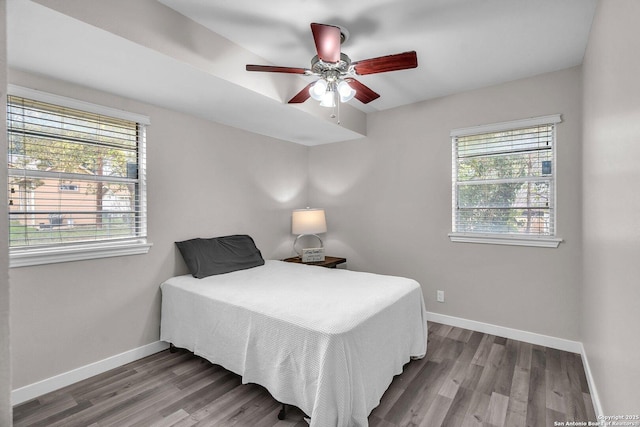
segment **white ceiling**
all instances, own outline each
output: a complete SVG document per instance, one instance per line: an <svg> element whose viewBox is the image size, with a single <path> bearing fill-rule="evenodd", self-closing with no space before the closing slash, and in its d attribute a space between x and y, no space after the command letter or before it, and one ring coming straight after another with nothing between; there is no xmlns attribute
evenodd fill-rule
<svg viewBox="0 0 640 427"><path fill-rule="evenodd" d="M315 22L343 26L350 32L350 38L341 48L353 61L413 50L417 51L419 68L415 69L360 77L362 82L381 94L381 98L365 106L357 101L351 103L365 111L378 111L467 90L496 84L577 65L582 63L596 0L363 0L359 1L241 0L214 2L207 0L159 0L159 1L276 65L308 67L315 50L309 24Z"/></svg>
<svg viewBox="0 0 640 427"><path fill-rule="evenodd" d="M343 26L351 35L341 48L354 61L412 50L417 51L419 68L359 77L360 81L382 96L366 106L354 99L344 111L357 122L358 114L382 110L579 65L582 61L597 0L364 0L347 2L334 0L242 0L226 1L196 0L157 0L183 15L230 41L222 54L216 52L215 64L205 67L194 67L194 63L133 38L130 31L118 23L85 22L90 7L70 12L66 2L16 0L8 2L8 61L10 66L176 109L250 131L307 145L357 138L364 133L360 127L328 120L328 111L314 105L290 106L285 102L311 81L310 77L244 72L246 62L308 68L315 50L309 24L315 22ZM79 57L89 43L98 49ZM137 6L153 6L156 2L138 0ZM232 75L218 70L223 68L234 69ZM267 93L265 87L273 87L276 93Z"/></svg>

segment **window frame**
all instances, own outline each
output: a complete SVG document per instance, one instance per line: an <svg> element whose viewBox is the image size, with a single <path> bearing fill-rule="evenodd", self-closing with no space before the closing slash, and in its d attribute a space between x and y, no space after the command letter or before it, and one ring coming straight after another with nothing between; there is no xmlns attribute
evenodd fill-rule
<svg viewBox="0 0 640 427"><path fill-rule="evenodd" d="M141 216L143 233L139 237L121 241L114 241L110 240L42 247L35 246L26 248L9 248L9 268L57 263L110 257L145 254L150 250L152 244L147 241L147 205L146 160L146 126L151 124L149 117L139 114L87 102L16 85L9 84L4 104L8 103L8 96L13 96L25 98L69 108L125 120L134 121L140 125L142 129L138 150L139 188L142 215Z"/></svg>
<svg viewBox="0 0 640 427"><path fill-rule="evenodd" d="M557 174L558 168L556 151L557 139L557 124L562 122L561 114L554 114L525 119L477 126L452 130L450 134L452 147L452 220L451 231L448 235L451 242L460 243L473 243L556 248L564 240L557 235ZM552 158L551 193L553 224L553 234L546 236L517 234L513 233L479 233L459 232L455 231L457 213L458 181L457 158L457 137L476 135L513 130L550 124L554 125L553 131Z"/></svg>

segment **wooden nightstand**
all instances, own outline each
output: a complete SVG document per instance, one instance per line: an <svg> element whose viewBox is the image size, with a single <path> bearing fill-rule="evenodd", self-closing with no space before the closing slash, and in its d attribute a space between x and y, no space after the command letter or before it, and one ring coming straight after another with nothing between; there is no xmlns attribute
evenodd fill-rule
<svg viewBox="0 0 640 427"><path fill-rule="evenodd" d="M338 264L346 263L346 258L334 257L329 256L325 256L325 261L303 263L308 265L322 266L328 268L336 268ZM287 258L281 261L296 263L302 263L301 258L299 257L293 257Z"/></svg>

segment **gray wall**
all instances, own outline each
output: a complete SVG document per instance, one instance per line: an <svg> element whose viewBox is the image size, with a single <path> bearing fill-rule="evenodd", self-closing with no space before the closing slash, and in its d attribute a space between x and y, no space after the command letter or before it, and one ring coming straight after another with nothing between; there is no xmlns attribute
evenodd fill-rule
<svg viewBox="0 0 640 427"><path fill-rule="evenodd" d="M13 383L15 389L158 340L159 336L159 284L168 277L187 271L173 241L200 236L205 237L239 233L252 234L265 259L291 256L290 214L292 209L307 206L307 171L308 151L306 147L263 137L182 114L10 69L8 82L150 116L152 124L148 129L148 234L153 246L148 254L11 269L9 274L13 291L11 295Z"/></svg>
<svg viewBox="0 0 640 427"><path fill-rule="evenodd" d="M10 353L10 306L9 301L10 297L8 275L8 254L6 250L0 250L0 426L9 426L12 422L12 415L10 399L11 386ZM4 99L6 83L6 4L5 0L0 0L0 84L2 99ZM0 248L8 248L7 237L7 215L0 215ZM6 135L6 120L0 120L0 153L6 153L7 148ZM0 188L6 188L7 174L7 164L0 161ZM0 117L6 117L6 106L5 102L0 102ZM0 201L0 211L7 212L6 198L4 196Z"/></svg>
<svg viewBox="0 0 640 427"><path fill-rule="evenodd" d="M583 208L584 272L582 337L601 400L604 414L637 414L640 407L640 366L637 361L640 350L640 162L640 28L637 21L640 16L640 3L636 0L599 1L584 64L584 105Z"/></svg>
<svg viewBox="0 0 640 427"><path fill-rule="evenodd" d="M367 139L310 148L310 198L316 206L327 208L328 233L326 241L327 253L349 257L349 268L411 277L421 282L428 311L574 340L579 340L579 289L581 265L580 208L581 69L577 67L566 70L368 115ZM557 154L558 234L566 240L556 249L460 243L450 243L447 233L451 231L451 140L449 134L452 129L545 115L561 112L563 119L557 130ZM436 289L445 290L446 303L435 303Z"/></svg>

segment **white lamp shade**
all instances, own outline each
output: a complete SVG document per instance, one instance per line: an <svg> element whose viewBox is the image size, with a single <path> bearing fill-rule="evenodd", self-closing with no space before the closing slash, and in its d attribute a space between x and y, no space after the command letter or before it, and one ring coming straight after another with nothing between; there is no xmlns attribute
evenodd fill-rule
<svg viewBox="0 0 640 427"><path fill-rule="evenodd" d="M309 88L309 92L311 97L316 100L318 101L322 101L322 100L327 88L327 83L324 79L320 79L313 85Z"/></svg>
<svg viewBox="0 0 640 427"><path fill-rule="evenodd" d="M298 235L313 234L326 233L327 229L325 214L324 209L302 209L294 210L292 214L292 234Z"/></svg>
<svg viewBox="0 0 640 427"><path fill-rule="evenodd" d="M338 84L337 89L340 96L340 101L343 102L347 102L349 101L355 96L356 92L353 88L351 88L347 82L343 80Z"/></svg>
<svg viewBox="0 0 640 427"><path fill-rule="evenodd" d="M320 106L325 107L335 107L335 92L332 90L327 90L324 94L320 103Z"/></svg>

